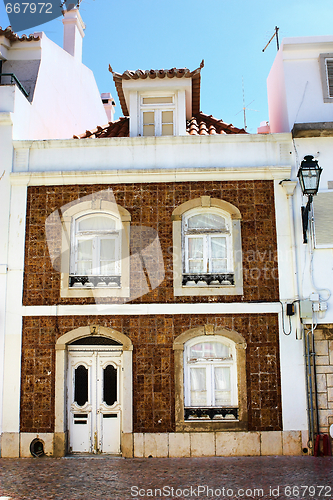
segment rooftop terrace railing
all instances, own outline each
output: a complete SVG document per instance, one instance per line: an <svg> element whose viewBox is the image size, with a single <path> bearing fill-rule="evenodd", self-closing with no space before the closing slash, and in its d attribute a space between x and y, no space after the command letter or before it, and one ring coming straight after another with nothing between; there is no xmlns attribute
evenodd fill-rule
<svg viewBox="0 0 333 500"><path fill-rule="evenodd" d="M11 73L0 73L0 85L8 85L8 82L4 83L2 77L10 77L10 84L11 84L15 83L20 90L26 98L27 98L29 94L22 85L18 79L15 74Z"/></svg>

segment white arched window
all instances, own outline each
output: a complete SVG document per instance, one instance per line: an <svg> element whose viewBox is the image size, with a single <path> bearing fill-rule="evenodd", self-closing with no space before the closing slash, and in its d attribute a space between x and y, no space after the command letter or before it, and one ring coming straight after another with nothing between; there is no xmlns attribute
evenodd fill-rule
<svg viewBox="0 0 333 500"><path fill-rule="evenodd" d="M199 416L197 410L210 409L217 415L227 413L236 418L237 418L238 395L237 386L237 373L235 344L229 339L218 336L205 336L193 339L187 342L184 347L184 387L185 409L185 419L193 415Z"/></svg>
<svg viewBox="0 0 333 500"><path fill-rule="evenodd" d="M62 242L61 251L61 297L129 297L129 260L130 224L131 218L130 213L112 200L103 199L109 195L108 190L100 193L95 193L94 197L90 195L62 208L61 227Z"/></svg>
<svg viewBox="0 0 333 500"><path fill-rule="evenodd" d="M100 284L108 285L112 282L116 286L120 286L121 266L121 239L120 235L121 225L120 219L109 213L98 213L81 215L73 220L72 237L70 280L72 286L76 284L85 284L92 276L100 278ZM96 278L92 284L97 285Z"/></svg>
<svg viewBox="0 0 333 500"><path fill-rule="evenodd" d="M241 227L241 215L239 209L228 202L207 196L202 196L183 203L174 210L172 215L173 227L173 258L174 296L209 295L239 295L243 294Z"/></svg>
<svg viewBox="0 0 333 500"><path fill-rule="evenodd" d="M221 211L216 209L199 207L186 212L183 217L183 240L184 258L183 267L185 284L196 279L195 274L204 279L210 284L219 285L221 281L227 282L232 285L234 268L232 247L231 224L230 215Z"/></svg>

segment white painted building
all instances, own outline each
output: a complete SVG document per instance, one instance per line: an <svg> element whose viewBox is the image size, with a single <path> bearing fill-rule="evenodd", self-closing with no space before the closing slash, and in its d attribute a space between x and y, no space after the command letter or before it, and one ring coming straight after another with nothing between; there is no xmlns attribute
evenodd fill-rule
<svg viewBox="0 0 333 500"><path fill-rule="evenodd" d="M307 395L301 326L296 302L296 315L286 316L286 305L310 296L310 288L301 288L303 251L293 251L302 235L293 199L295 170L301 158L300 145L294 148L286 95L285 81L274 65L273 96L287 105L276 106L269 89L271 134L250 135L200 111L201 64L195 71L184 69L112 72L124 117L107 125L99 94L95 93L102 117L91 116L91 123L72 124L63 136L60 125L46 137L11 135L10 113L2 114L5 125L0 140L11 141L6 154L8 187L4 194L11 217L3 225L4 233L9 234L9 248L5 247L2 269L5 294L2 298L4 359L1 456L30 456L30 442L39 438L47 455L62 456L67 452L108 453L136 456L290 455L308 453ZM320 148L328 157L329 146ZM284 50L283 43L276 64Z"/></svg>
<svg viewBox="0 0 333 500"><path fill-rule="evenodd" d="M316 406L319 412L319 430L326 434L333 423L333 337L332 333L333 315L333 298L332 293L333 271L332 261L333 235L332 229L333 179L332 153L333 149L333 36L317 37L291 38L284 39L273 65L267 81L270 125L271 133L282 133L291 132L294 152L294 161L290 177L292 181L297 181L298 170L304 157L310 155L314 157L322 169L318 194L314 197L307 236L308 242L304 245L301 212L301 206L307 205L307 197L303 196L299 183L295 182L296 188L292 198L292 206L295 230L295 259L297 268L297 299L311 300L309 308L307 302L303 302L302 320L306 329L314 325L315 353L318 393L313 412L314 428L317 426Z"/></svg>

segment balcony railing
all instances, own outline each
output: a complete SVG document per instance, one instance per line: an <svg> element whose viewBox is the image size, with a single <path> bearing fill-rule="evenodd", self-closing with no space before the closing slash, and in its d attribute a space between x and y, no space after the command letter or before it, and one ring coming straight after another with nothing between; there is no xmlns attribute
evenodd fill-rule
<svg viewBox="0 0 333 500"><path fill-rule="evenodd" d="M121 287L121 276L104 276L82 275L69 275L69 288L78 287L92 288L105 287Z"/></svg>
<svg viewBox="0 0 333 500"><path fill-rule="evenodd" d="M3 81L3 77L9 77L10 79L10 84L11 84L15 83L20 90L26 98L27 98L29 94L22 85L15 75L16 74L10 73L0 73L0 85L8 85L8 83L4 82Z"/></svg>
<svg viewBox="0 0 333 500"><path fill-rule="evenodd" d="M202 408L184 407L184 414L185 420L207 419L208 417L210 420L217 419L234 420L238 420L238 407L221 407L223 408L214 407Z"/></svg>
<svg viewBox="0 0 333 500"><path fill-rule="evenodd" d="M213 286L229 285L234 285L234 274L230 273L225 274L217 273L198 274L192 273L187 273L182 275L182 286L189 286L194 284L199 286L201 285L206 286L204 285Z"/></svg>

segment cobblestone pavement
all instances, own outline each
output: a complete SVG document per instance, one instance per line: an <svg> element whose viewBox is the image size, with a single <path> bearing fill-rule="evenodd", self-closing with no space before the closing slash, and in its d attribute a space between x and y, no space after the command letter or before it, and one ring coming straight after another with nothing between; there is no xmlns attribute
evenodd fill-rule
<svg viewBox="0 0 333 500"><path fill-rule="evenodd" d="M161 459L128 459L105 457L66 457L58 459L0 459L0 499L23 500L128 500L153 498L158 499L225 499L247 498L259 500L288 499L293 500L303 498L317 500L333 500L333 457L316 458L312 457L265 457Z"/></svg>

